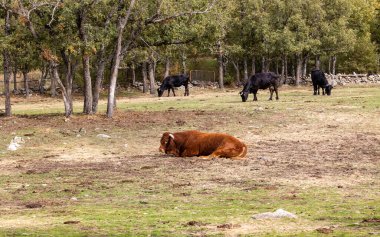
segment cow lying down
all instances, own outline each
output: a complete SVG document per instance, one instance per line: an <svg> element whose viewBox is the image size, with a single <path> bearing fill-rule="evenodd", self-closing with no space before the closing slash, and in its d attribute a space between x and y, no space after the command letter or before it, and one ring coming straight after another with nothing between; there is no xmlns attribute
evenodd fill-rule
<svg viewBox="0 0 380 237"><path fill-rule="evenodd" d="M205 133L197 131L186 131L182 132L173 133L165 132L162 136L159 151L179 157L188 157L197 156L205 159L209 159L222 157L234 159L243 159L247 152L247 146L236 138L227 134L215 133Z"/></svg>

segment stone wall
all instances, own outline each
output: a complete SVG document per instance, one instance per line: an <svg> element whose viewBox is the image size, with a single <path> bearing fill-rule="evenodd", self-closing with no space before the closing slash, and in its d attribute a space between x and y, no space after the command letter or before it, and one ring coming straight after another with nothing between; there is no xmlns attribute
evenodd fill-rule
<svg viewBox="0 0 380 237"><path fill-rule="evenodd" d="M327 78L330 83L339 85L354 84L380 84L380 75L376 74L369 75L367 74L359 74L353 73L355 74L339 74L335 75L325 74ZM306 78L302 80L302 84L312 84L310 75Z"/></svg>

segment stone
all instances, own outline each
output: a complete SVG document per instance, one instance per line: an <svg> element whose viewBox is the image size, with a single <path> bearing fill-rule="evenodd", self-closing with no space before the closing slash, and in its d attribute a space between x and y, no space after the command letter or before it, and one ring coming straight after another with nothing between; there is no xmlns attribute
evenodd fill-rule
<svg viewBox="0 0 380 237"><path fill-rule="evenodd" d="M102 139L110 139L111 137L109 135L103 134L99 134L95 137Z"/></svg>
<svg viewBox="0 0 380 237"><path fill-rule="evenodd" d="M284 218L297 218L297 215L294 214L286 211L282 209L279 209L274 212L267 212L253 215L252 218L255 219L267 219Z"/></svg>
<svg viewBox="0 0 380 237"><path fill-rule="evenodd" d="M11 141L11 142L8 147L8 150L12 151L16 151L21 145L22 144L25 142L23 138L21 137L15 136Z"/></svg>

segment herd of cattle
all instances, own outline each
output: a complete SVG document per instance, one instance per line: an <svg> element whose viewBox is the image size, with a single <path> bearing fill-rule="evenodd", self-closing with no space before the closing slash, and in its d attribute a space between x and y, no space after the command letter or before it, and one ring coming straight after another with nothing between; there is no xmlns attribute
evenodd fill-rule
<svg viewBox="0 0 380 237"><path fill-rule="evenodd" d="M243 89L240 93L243 102L246 102L250 93L254 95L253 101L257 101L257 97L256 95L259 89L263 89L264 90L269 88L270 94L269 100L272 100L273 94L275 91L276 95L276 100L279 100L278 93L278 89L280 85L280 76L272 72L265 73L257 73L251 76L245 84ZM158 92L158 96L161 97L166 89L168 92L168 97L170 94L170 90L172 90L174 96L176 96L174 89L176 87L185 86L185 96L189 96L189 83L191 83L189 76L183 75L175 75L173 76L169 76L164 79L161 85L157 90ZM331 95L331 91L333 87L327 80L325 75L322 71L317 69L312 69L311 74L312 82L314 90L314 95L320 94L320 90L322 87L322 94Z"/></svg>
<svg viewBox="0 0 380 237"><path fill-rule="evenodd" d="M222 157L234 159L243 159L247 153L247 146L236 138L227 134L217 133L205 133L197 131L185 131L174 133L165 132L162 136L159 151L164 153L173 155L179 157L188 157L197 156L204 159L210 159ZM257 101L257 92L260 88L264 90L269 88L270 94L269 100L272 100L273 93L276 92L276 100L278 100L278 89L280 85L280 76L270 72L266 73L256 73L246 82L243 89L240 93L243 102L246 102L250 93L253 93L254 97L253 100ZM189 90L188 86L191 82L189 77L185 75L167 76L158 89L158 96L161 97L166 89L168 92L168 97L171 89L175 97L174 87L185 86L185 96L189 96ZM322 94L331 95L332 85L330 85L322 71L313 69L311 75L314 91L314 95L320 94L320 88L322 88Z"/></svg>

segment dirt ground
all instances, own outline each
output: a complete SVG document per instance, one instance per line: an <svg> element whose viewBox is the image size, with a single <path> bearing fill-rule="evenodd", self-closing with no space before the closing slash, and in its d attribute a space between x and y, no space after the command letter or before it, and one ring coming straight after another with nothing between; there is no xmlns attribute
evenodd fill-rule
<svg viewBox="0 0 380 237"><path fill-rule="evenodd" d="M161 235L183 234L188 235L221 235L236 236L241 234L250 235L274 233L282 234L309 233L318 234L317 228L339 229L345 233L351 233L349 218L356 222L362 217L354 218L349 210L341 223L307 211L310 205L319 205L323 198L329 199L328 189L338 193L339 197L326 202L332 210L337 200L348 200L359 206L355 201L375 202L380 201L380 111L379 106L380 88L370 88L371 93L361 94L369 88L340 88L330 98L310 96L309 87L297 90L287 89L280 96L280 101L265 101L268 92L261 92L258 102L241 103L235 90L223 93L198 91L188 98L181 97L160 99L143 97L119 100L119 104L125 104L125 109L119 109L113 119L108 119L103 115L76 115L68 119L56 114L19 115L9 118L0 118L1 141L0 156L0 197L3 196L0 206L0 230L14 230L26 228L44 229L63 221L52 218L41 218L34 220L24 216L26 209L44 208L48 210L75 205L72 201L55 193L63 192L65 197L78 196L82 189L100 192L108 189L113 191L123 185L133 185L139 190L148 190L146 194L138 195L140 202L151 202L152 195L164 202L166 195L163 191L170 192L171 196L190 203L218 196L220 191L238 194L225 201L230 202L239 200L240 193L260 191L276 196L273 200L268 197L258 201L271 211L282 207L272 202L277 201L302 217L298 221L291 222L262 220L253 224L249 218L235 213L224 222L204 223L193 217L193 225L186 221L181 224L191 226L178 232L178 225ZM189 158L169 157L158 152L160 135L166 131L177 131L190 129L233 134L248 145L247 160L235 161L227 159L201 160L195 157ZM15 110L24 111L28 108L61 106L59 100L36 96L29 99L17 98L13 100ZM12 153L5 150L11 139L17 135L23 137L25 141L20 150ZM83 198L89 202L103 204L121 199L112 193L109 197ZM380 212L378 205L362 215L368 218L379 218ZM366 233L380 234L380 225L360 228ZM111 139L98 139L97 134L108 134ZM34 192L43 195L36 198L24 198ZM251 215L263 209L250 207ZM193 103L191 108L182 105L187 103ZM249 199L242 194L242 201ZM99 228L106 234L108 229ZM150 227L148 233L156 228ZM300 207L306 214L301 214ZM83 226L87 222L82 219Z"/></svg>

